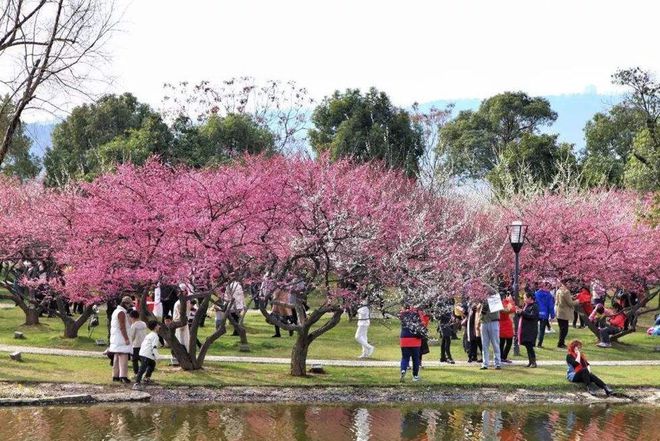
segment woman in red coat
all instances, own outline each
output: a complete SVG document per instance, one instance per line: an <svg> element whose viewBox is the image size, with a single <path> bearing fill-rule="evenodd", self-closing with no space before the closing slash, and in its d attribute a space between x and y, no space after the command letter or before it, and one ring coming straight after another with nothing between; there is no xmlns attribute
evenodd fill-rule
<svg viewBox="0 0 660 441"><path fill-rule="evenodd" d="M507 359L511 348L514 335L514 329L511 314L515 313L515 305L511 294L507 294L504 298L502 302L504 309L500 311L499 324L499 329L500 345L502 362L507 363L511 363L511 360Z"/></svg>

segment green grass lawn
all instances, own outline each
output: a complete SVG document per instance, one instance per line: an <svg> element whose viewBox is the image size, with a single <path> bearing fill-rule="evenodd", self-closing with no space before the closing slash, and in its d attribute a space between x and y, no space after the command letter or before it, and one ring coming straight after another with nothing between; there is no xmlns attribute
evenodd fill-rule
<svg viewBox="0 0 660 441"><path fill-rule="evenodd" d="M186 372L168 366L166 362L160 362L153 378L161 384L169 386L212 386L216 387L232 385L263 386L399 386L398 368L364 368L326 367L327 374L298 378L288 375L288 366L280 365L209 363L202 371ZM406 385L448 387L499 387L507 389L520 388L573 390L576 386L566 381L564 366L541 366L536 369L508 366L501 371L482 371L474 367L457 367L443 366L439 368L428 368L421 371L423 382L411 383L409 375ZM111 376L111 369L106 360L100 359L24 354L24 362L10 361L6 353L0 353L0 378L6 381L19 382L72 382L96 384L108 384ZM618 387L634 387L657 386L660 382L660 370L656 367L612 367L595 367L595 372L607 382Z"/></svg>
<svg viewBox="0 0 660 441"><path fill-rule="evenodd" d="M106 339L106 318L103 310L100 315L100 324L89 339L86 325L82 327L78 339L63 339L63 323L57 318L42 318L39 326L23 326L24 317L19 308L4 309L0 307L0 343L32 346L103 351L104 348L95 345L94 340L98 338ZM238 338L226 334L212 346L209 355L245 355L269 357L289 357L295 339L283 331L283 338L270 338L273 334L273 327L265 322L261 314L251 310L246 319L246 323L251 352L247 354L239 352ZM660 345L660 338L647 336L643 330L624 337L621 343L615 343L613 348L603 349L595 347L596 339L589 331L570 328L568 339L579 338L585 343L585 351L591 360L628 360L633 359L660 360L660 352L654 351L655 346ZM355 324L344 317L338 326L322 336L311 345L309 358L340 359L354 359L360 352L360 347L354 340ZM395 360L400 358L400 350L398 346L399 322L393 318L389 320L373 320L369 332L369 341L377 347L373 360ZM563 360L566 351L556 348L558 333L546 335L543 349L537 351L538 360ZM452 352L455 360L467 360L466 355L463 351L460 340L455 340L452 345ZM207 318L207 326L201 329L201 338L205 337L212 332L213 320ZM439 359L439 346L432 347L427 359ZM26 335L25 340L15 340L12 335L17 329ZM433 322L430 329L436 330ZM523 359L526 353L522 348ZM557 325L553 328L558 331Z"/></svg>

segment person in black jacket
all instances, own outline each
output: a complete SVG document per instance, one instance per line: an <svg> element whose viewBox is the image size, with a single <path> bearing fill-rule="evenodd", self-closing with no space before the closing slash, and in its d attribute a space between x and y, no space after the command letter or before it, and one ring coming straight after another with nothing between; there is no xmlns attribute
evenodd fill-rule
<svg viewBox="0 0 660 441"><path fill-rule="evenodd" d="M516 312L521 315L518 330L519 334L517 337L519 340L519 344L526 348L529 362L527 367L536 368L536 355L534 349L538 333L539 311L538 305L536 304L534 294L528 292L525 296L525 304L522 308L518 307Z"/></svg>

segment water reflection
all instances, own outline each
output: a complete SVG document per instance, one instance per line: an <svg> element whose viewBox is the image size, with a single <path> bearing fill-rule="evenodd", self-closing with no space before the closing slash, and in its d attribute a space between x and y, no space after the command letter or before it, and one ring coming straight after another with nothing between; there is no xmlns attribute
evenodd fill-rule
<svg viewBox="0 0 660 441"><path fill-rule="evenodd" d="M507 406L503 407L447 406L381 406L375 407L353 406L283 405L194 405L178 406L135 405L129 406L56 407L0 409L0 440L163 440L182 441L227 440L312 441L435 440L596 440L600 441L619 440L660 440L660 409L651 407L627 406L606 407L568 406Z"/></svg>

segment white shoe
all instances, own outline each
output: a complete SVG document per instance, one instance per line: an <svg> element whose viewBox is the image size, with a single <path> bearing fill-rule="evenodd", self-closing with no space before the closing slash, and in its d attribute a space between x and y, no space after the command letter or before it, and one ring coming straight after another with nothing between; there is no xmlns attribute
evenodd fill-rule
<svg viewBox="0 0 660 441"><path fill-rule="evenodd" d="M374 352L375 351L375 347L372 346L368 351L365 356L365 358L370 358Z"/></svg>
<svg viewBox="0 0 660 441"><path fill-rule="evenodd" d="M419 382L421 380L420 376L413 376L413 380L411 381L415 382Z"/></svg>

